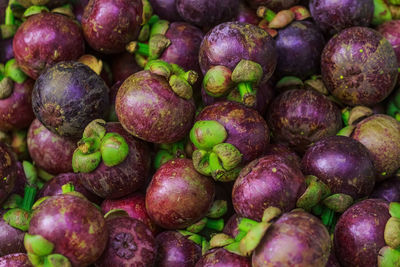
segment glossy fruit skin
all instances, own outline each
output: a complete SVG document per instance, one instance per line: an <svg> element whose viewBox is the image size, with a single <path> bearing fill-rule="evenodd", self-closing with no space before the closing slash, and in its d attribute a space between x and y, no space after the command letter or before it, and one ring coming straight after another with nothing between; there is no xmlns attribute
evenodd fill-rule
<svg viewBox="0 0 400 267"><path fill-rule="evenodd" d="M394 49L397 57L397 60L400 67L400 20L392 20L384 23L378 26L377 30L387 39Z"/></svg>
<svg viewBox="0 0 400 267"><path fill-rule="evenodd" d="M153 12L158 15L163 19L167 20L171 22L179 21L183 21L179 14L176 8L175 4L176 0L149 0L150 3L153 9Z"/></svg>
<svg viewBox="0 0 400 267"><path fill-rule="evenodd" d="M368 199L357 203L349 208L340 218L336 226L334 236L335 251L338 259L342 266L377 266L378 251L385 246L384 233L385 226L387 221L390 217L388 210L388 203L386 201L378 199Z"/></svg>
<svg viewBox="0 0 400 267"><path fill-rule="evenodd" d="M30 262L28 258L27 254L21 253L14 253L16 254L11 254L4 256L0 258L0 267L7 267L11 266L20 267L33 267Z"/></svg>
<svg viewBox="0 0 400 267"><path fill-rule="evenodd" d="M65 194L51 197L40 204L34 211L30 223L29 234L34 235L40 235L55 245L53 253L61 254L68 258L73 267L83 266L87 266L95 262L102 255L107 243L108 233L105 221L100 211L89 201L80 197Z"/></svg>
<svg viewBox="0 0 400 267"><path fill-rule="evenodd" d="M389 178L377 185L376 186L372 193L370 197L373 198L377 198L385 200L388 202L400 202L400 180L397 176L393 178Z"/></svg>
<svg viewBox="0 0 400 267"><path fill-rule="evenodd" d="M389 116L381 114L376 114L365 119L358 123L351 136L354 139L362 143L369 151L373 161L377 174L377 181L381 181L386 179L396 172L396 170L400 168L400 122Z"/></svg>
<svg viewBox="0 0 400 267"><path fill-rule="evenodd" d="M322 0L310 0L309 9L313 18L321 29L330 35L336 34L337 33L344 29L355 26L360 26L367 27L372 20L374 11L374 5L373 0L342 0L338 1Z"/></svg>
<svg viewBox="0 0 400 267"><path fill-rule="evenodd" d="M235 18L232 20L237 21L243 23L247 23L252 24L258 26L259 23L261 19L259 18L254 10L248 7L245 3L241 2L240 2L238 11Z"/></svg>
<svg viewBox="0 0 400 267"><path fill-rule="evenodd" d="M282 215L268 230L261 242L253 253L252 262L252 267L269 266L325 266L328 260L331 246L331 242L329 234L326 228L318 218L304 211L293 211Z"/></svg>
<svg viewBox="0 0 400 267"><path fill-rule="evenodd" d="M330 40L324 48L321 58L321 71L323 80L328 90L343 103L352 106L359 105L372 106L384 100L393 90L397 82L398 70L398 65L395 52L390 43L378 32L372 29L363 27L352 27L341 32Z"/></svg>
<svg viewBox="0 0 400 267"><path fill-rule="evenodd" d="M205 216L212 204L215 194L215 188L214 183L210 178L197 173L193 166L192 160L186 159L177 159L168 162L161 166L154 175L147 189L146 196L146 209L151 219L158 225L166 229L182 229L196 222Z"/></svg>
<svg viewBox="0 0 400 267"><path fill-rule="evenodd" d="M141 67L137 65L135 58L127 52L126 52L124 53L123 53L113 57L111 64L111 68L113 80L115 83L118 82L122 82L131 75L143 69Z"/></svg>
<svg viewBox="0 0 400 267"><path fill-rule="evenodd" d="M84 129L91 121L95 119L104 118L109 104L109 89L103 80L92 70L87 66L81 63L69 61L71 62L60 62L48 69L39 77L35 83L32 95L32 100L33 110L38 120L47 128L54 133L72 139L80 139Z"/></svg>
<svg viewBox="0 0 400 267"><path fill-rule="evenodd" d="M84 52L85 46L82 31L78 24L71 19L63 15L49 12L46 12L31 16L19 27L14 37L13 42L14 55L20 68L29 76L34 79L38 78L42 71L58 62L78 59ZM50 38L47 36L53 36Z"/></svg>
<svg viewBox="0 0 400 267"><path fill-rule="evenodd" d="M8 131L21 129L26 128L29 126L34 118L34 114L32 108L32 93L34 82L32 79L29 78L22 83L18 83L14 82L13 91L9 97L4 99L0 99L0 131Z"/></svg>
<svg viewBox="0 0 400 267"><path fill-rule="evenodd" d="M238 216L249 218L254 220L261 221L262 216L265 209L272 206L280 209L285 213L295 208L298 197L305 191L306 186L304 177L299 168L294 164L282 157L275 155L268 155L253 161L243 168L235 182L232 192L232 199L235 210Z"/></svg>
<svg viewBox="0 0 400 267"><path fill-rule="evenodd" d="M82 26L84 35L86 40L92 48L99 52L107 54L116 53L120 53L124 51L127 44L132 41L136 40L139 33L140 27L142 20L143 5L141 0L90 0L85 9L82 19Z"/></svg>
<svg viewBox="0 0 400 267"><path fill-rule="evenodd" d="M193 100L188 100L181 98L173 92L165 78L147 71L141 71L132 75L125 80L118 91L116 101L116 114L123 127L131 134L146 141L156 143L171 143L179 141L187 135L191 128L195 113L195 106Z"/></svg>
<svg viewBox="0 0 400 267"><path fill-rule="evenodd" d="M157 247L155 239L153 236L151 231L147 228L145 224L138 220L128 217L117 217L105 221L109 232L108 239L108 244L106 249L102 256L96 261L95 266L97 267L120 266L154 266L157 253Z"/></svg>
<svg viewBox="0 0 400 267"><path fill-rule="evenodd" d="M301 1L299 0L247 0L247 1L251 7L255 9L260 6L265 6L271 9L276 12L277 11L279 11L283 9L287 9L299 3Z"/></svg>
<svg viewBox="0 0 400 267"><path fill-rule="evenodd" d="M72 172L72 155L77 146L77 142L58 135L47 129L39 120L35 119L30 126L28 131L27 140L28 148L30 156L37 166L54 175L63 173Z"/></svg>
<svg viewBox="0 0 400 267"><path fill-rule="evenodd" d="M0 204L6 199L14 188L15 183L17 178L17 163L16 165L17 160L15 155L9 146L1 142L0 143L0 177L3 177L0 180Z"/></svg>
<svg viewBox="0 0 400 267"><path fill-rule="evenodd" d="M313 143L325 137L335 135L341 129L342 125L341 114L339 109L333 102L323 95L315 91L311 90L294 89L283 92L274 99L269 108L267 119L275 141L284 143L297 152L301 154Z"/></svg>
<svg viewBox="0 0 400 267"><path fill-rule="evenodd" d="M375 169L372 160L366 147L359 142L349 137L341 136L332 136L320 140L310 147L306 152L302 160L302 170L305 175L313 175L317 177L329 187L332 194L340 193L350 195L353 199L357 199L369 196L374 187L375 181Z"/></svg>
<svg viewBox="0 0 400 267"><path fill-rule="evenodd" d="M227 266L234 267L250 267L251 265L249 258L238 255L234 253L232 253L228 251L223 248L217 248L209 251L204 255L202 257L196 264L195 267L223 267Z"/></svg>
<svg viewBox="0 0 400 267"><path fill-rule="evenodd" d="M103 198L109 198L113 199L125 196L140 189L144 184L150 169L150 159L149 150L147 144L127 133L119 123L107 123L106 128L108 133L112 132L117 133L123 137L128 144L129 148L129 153L125 160L118 165L110 167L105 165L103 160L95 170L89 173L79 173L79 178L85 187L90 191Z"/></svg>
<svg viewBox="0 0 400 267"><path fill-rule="evenodd" d="M22 231L11 226L5 221L4 222L3 216L6 212L7 211L4 210L0 211L0 257L15 253L23 253L25 252L24 243L24 238L25 232Z"/></svg>
<svg viewBox="0 0 400 267"><path fill-rule="evenodd" d="M191 267L195 265L197 261L201 258L201 247L178 232L176 231L164 231L157 236L156 239L158 247L158 252L156 265L159 267L167 267L171 266L178 267Z"/></svg>

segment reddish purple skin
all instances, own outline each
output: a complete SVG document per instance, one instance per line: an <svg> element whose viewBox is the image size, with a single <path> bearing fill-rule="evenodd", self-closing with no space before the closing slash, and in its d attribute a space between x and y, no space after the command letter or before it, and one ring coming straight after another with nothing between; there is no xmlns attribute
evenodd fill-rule
<svg viewBox="0 0 400 267"><path fill-rule="evenodd" d="M195 267L227 267L225 266L234 267L251 267L250 259L228 251L223 248L216 248L218 249L213 249L209 251L204 255L201 258L196 264Z"/></svg>
<svg viewBox="0 0 400 267"><path fill-rule="evenodd" d="M378 199L368 199L357 203L345 211L341 217L340 217L335 229L334 238L335 249L336 255L342 266L377 266L378 253L381 248L386 246L384 238L384 231L386 223L391 216L388 211L389 206L386 201Z"/></svg>
<svg viewBox="0 0 400 267"><path fill-rule="evenodd" d="M11 267L9 266L18 267L33 267L30 262L28 258L27 254L19 253L15 253L17 254L12 254L4 256L0 258L0 267Z"/></svg>
<svg viewBox="0 0 400 267"><path fill-rule="evenodd" d="M2 40L0 40L0 62L5 63L9 60L13 58L14 58L13 44L13 40L11 37L10 39ZM3 21L2 19L1 21Z"/></svg>
<svg viewBox="0 0 400 267"><path fill-rule="evenodd" d="M323 95L313 90L305 90L295 89L284 92L274 99L269 108L267 119L275 141L287 144L297 152L302 154L311 144L325 137L332 136L336 134L341 129L342 125L341 114L340 110L333 102Z"/></svg>
<svg viewBox="0 0 400 267"><path fill-rule="evenodd" d="M398 177L394 177L386 180L379 184L375 186L375 188L372 193L370 197L373 198L377 198L385 200L389 202L400 202L400 180Z"/></svg>
<svg viewBox="0 0 400 267"><path fill-rule="evenodd" d="M247 0L247 1L251 7L255 9L260 6L265 6L272 10L276 12L285 9L287 9L299 3L301 1L299 0Z"/></svg>
<svg viewBox="0 0 400 267"><path fill-rule="evenodd" d="M382 24L381 23L377 29L388 41L392 46L393 47L397 57L397 60L400 67L400 20L392 20Z"/></svg>
<svg viewBox="0 0 400 267"><path fill-rule="evenodd" d="M158 246L157 260L156 265L159 267L168 267L172 266L177 267L193 267L196 263L201 257L201 247L181 234L175 231L164 231L157 236L156 239Z"/></svg>
<svg viewBox="0 0 400 267"><path fill-rule="evenodd" d="M224 233L231 236L231 237L235 237L237 236L239 232L239 228L238 227L240 223L241 219L241 217L240 217L235 213L236 214L232 215L226 223L224 227L223 232Z"/></svg>
<svg viewBox="0 0 400 267"><path fill-rule="evenodd" d="M287 146L281 143L277 143L279 144L270 144L267 148L264 153L264 155L277 155L281 156L295 164L300 170L301 168L301 158L293 151Z"/></svg>
<svg viewBox="0 0 400 267"><path fill-rule="evenodd" d="M84 53L85 45L82 30L76 22L66 16L49 12L47 13L42 13L29 17L18 29L13 40L13 46L15 58L20 68L29 76L36 80L42 71L58 62L78 59Z"/></svg>
<svg viewBox="0 0 400 267"><path fill-rule="evenodd" d="M101 207L103 214L105 214L110 211L114 209L122 209L126 211L130 217L138 220L144 223L151 230L153 234L157 234L160 230L158 226L153 222L151 220L147 212L145 202L145 194L137 192L130 195L117 199L107 199L102 202Z"/></svg>
<svg viewBox="0 0 400 267"><path fill-rule="evenodd" d="M14 188L17 177L17 170L18 168L16 163L17 161L16 156L9 146L1 142L0 143L0 177L3 177L0 180L0 204L7 198Z"/></svg>
<svg viewBox="0 0 400 267"><path fill-rule="evenodd" d="M23 241L24 239L25 232L22 231L11 226L6 222L3 220L3 216L6 212L7 211L4 210L0 211L0 257L10 254L17 253L21 253L25 252L24 243Z"/></svg>
<svg viewBox="0 0 400 267"><path fill-rule="evenodd" d="M97 168L90 173L79 173L79 177L84 186L90 191L103 198L109 198L113 199L125 196L140 189L144 184L150 169L150 158L148 146L145 142L137 139L125 131L119 123L107 123L106 128L108 133L112 132L120 134L128 144L129 148L129 153L126 159L118 165L111 167L106 166L102 161Z"/></svg>
<svg viewBox="0 0 400 267"><path fill-rule="evenodd" d="M374 187L375 181L375 169L373 165L372 159L366 147L359 142L349 137L341 136L332 136L320 140L313 145L306 151L301 164L304 175L313 175L317 177L329 187L332 194L340 193L349 195L355 200L364 197L369 196Z"/></svg>
<svg viewBox="0 0 400 267"><path fill-rule="evenodd" d="M318 218L304 211L292 211L281 216L268 230L254 252L252 258L252 267L271 266L323 266L327 263L331 247L331 242L329 234L326 228Z"/></svg>
<svg viewBox="0 0 400 267"><path fill-rule="evenodd" d="M16 174L17 172L17 177L16 177L14 189L12 190L11 194L18 194L21 196L25 195L24 194L24 191L25 185L27 182L26 176L24 172L22 163L21 161L17 161L16 163L17 167Z"/></svg>
<svg viewBox="0 0 400 267"><path fill-rule="evenodd" d="M297 166L286 159L277 155L268 155L256 160L255 160L243 168L235 182L232 193L232 199L235 211L239 216L249 218L254 220L261 221L264 210L269 207L277 207L286 212L291 210L296 207L296 203L298 198L304 191L306 187L305 178Z"/></svg>
<svg viewBox="0 0 400 267"><path fill-rule="evenodd" d="M14 82L13 91L9 97L4 99L0 99L0 131L8 131L26 128L29 126L34 118L34 114L32 108L32 90L34 85L34 81L28 78L25 82L19 84L19 83Z"/></svg>
<svg viewBox="0 0 400 267"><path fill-rule="evenodd" d="M186 159L177 159L168 162L161 166L155 174L147 189L146 198L146 209L151 219L160 226L167 229L182 229L196 222L205 216L212 204L215 194L215 186L213 181L209 178L197 173L193 166L192 160Z"/></svg>
<svg viewBox="0 0 400 267"><path fill-rule="evenodd" d="M191 129L195 113L195 106L193 100L187 100L180 97L173 92L165 78L152 73L149 71L141 71L127 78L118 91L116 101L116 112L119 120L123 126L128 132L137 137L146 141L156 143L171 143L179 141L187 135Z"/></svg>
<svg viewBox="0 0 400 267"><path fill-rule="evenodd" d="M182 21L182 19L179 14L176 8L175 4L176 0L149 0L154 12L154 14L156 14L161 18L167 20L171 22L178 21Z"/></svg>
<svg viewBox="0 0 400 267"><path fill-rule="evenodd" d="M138 66L136 62L135 57L130 54L126 52L121 54L114 57L113 58L111 64L111 68L113 80L116 84L116 82L121 82L121 83L131 75L143 69L139 66Z"/></svg>
<svg viewBox="0 0 400 267"><path fill-rule="evenodd" d="M267 32L256 26L249 24L237 22L226 22L215 27L205 35L200 48L199 59L201 69L204 75L212 66L222 65L233 71L236 66L242 59L251 60L261 65L263 69L264 81L271 77L276 67L277 59L277 54L274 41Z"/></svg>
<svg viewBox="0 0 400 267"><path fill-rule="evenodd" d="M245 164L261 156L269 143L270 131L264 119L254 110L235 102L223 101L225 102L218 102L203 109L197 117L195 121L210 120L215 120L224 126L228 134L227 139L223 142L233 144L242 154L242 163Z"/></svg>
<svg viewBox="0 0 400 267"><path fill-rule="evenodd" d="M242 23L247 23L252 24L258 26L259 23L261 19L259 18L254 10L248 7L242 2L240 2L239 7L239 9L234 20Z"/></svg>
<svg viewBox="0 0 400 267"><path fill-rule="evenodd" d="M73 11L75 15L76 20L80 22L78 23L81 23L84 11L85 8L89 1L90 0L77 0L72 2L73 6Z"/></svg>
<svg viewBox="0 0 400 267"><path fill-rule="evenodd" d="M323 80L328 90L343 103L353 106L358 105L372 106L384 100L393 90L397 82L398 70L398 65L395 52L390 43L378 32L370 28L358 27L354 27L342 31L328 42L323 51L321 58L321 71Z"/></svg>
<svg viewBox="0 0 400 267"><path fill-rule="evenodd" d="M309 9L313 18L318 26L325 32L330 35L336 34L342 30L348 28L355 26L360 26L367 27L372 20L374 11L374 5L373 0L342 0L338 1L324 0L310 0Z"/></svg>
<svg viewBox="0 0 400 267"><path fill-rule="evenodd" d="M130 42L136 40L139 33L142 20L143 5L141 0L90 0L85 9L82 19L82 26L85 38L91 47L97 51L107 54L116 53L120 53L125 51L125 46Z"/></svg>
<svg viewBox="0 0 400 267"><path fill-rule="evenodd" d="M53 196L43 202L33 212L28 233L32 235L40 235L54 244L54 248L53 253L61 254L68 258L74 267L83 266L87 266L95 262L102 254L106 246L108 235L106 224L102 214L92 203L85 199L71 195L65 194L63 195Z"/></svg>
<svg viewBox="0 0 400 267"><path fill-rule="evenodd" d="M109 233L108 238L108 244L105 251L95 264L96 267L123 266L138 266L149 267L154 266L157 254L157 246L156 241L152 233L145 224L138 220L128 217L118 217L107 220L106 223Z"/></svg>

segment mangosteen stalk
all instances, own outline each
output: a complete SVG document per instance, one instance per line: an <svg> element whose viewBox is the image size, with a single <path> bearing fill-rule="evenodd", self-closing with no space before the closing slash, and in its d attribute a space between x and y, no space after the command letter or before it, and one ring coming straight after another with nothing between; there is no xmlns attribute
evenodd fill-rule
<svg viewBox="0 0 400 267"><path fill-rule="evenodd" d="M10 2L5 11L5 24L3 24L0 26L1 32L1 36L3 40L10 38L14 36L17 30L17 23L15 19L15 17L11 8Z"/></svg>

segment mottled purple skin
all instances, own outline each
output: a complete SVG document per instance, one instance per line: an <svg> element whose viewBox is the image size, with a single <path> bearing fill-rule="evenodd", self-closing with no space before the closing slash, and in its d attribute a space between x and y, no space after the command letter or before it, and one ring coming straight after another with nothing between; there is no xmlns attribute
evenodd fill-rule
<svg viewBox="0 0 400 267"><path fill-rule="evenodd" d="M90 0L85 9L82 19L82 26L85 38L91 47L97 51L107 54L118 53L125 51L125 46L130 42L137 39L142 21L143 4L141 0Z"/></svg>
<svg viewBox="0 0 400 267"><path fill-rule="evenodd" d="M72 139L80 139L86 125L95 119L104 118L108 110L109 100L109 89L102 78L101 78L91 69L82 63L70 61L71 62L60 62L48 69L39 77L35 83L32 95L32 102L33 110L38 120L47 128L54 133Z"/></svg>
<svg viewBox="0 0 400 267"><path fill-rule="evenodd" d="M276 207L285 212L289 211L296 207L297 198L305 191L306 186L304 177L300 170L297 166L286 159L277 155L267 155L250 163L242 169L234 185L232 193L232 199L234 208L238 216L249 218L254 220L261 221L264 210L269 207Z"/></svg>
<svg viewBox="0 0 400 267"><path fill-rule="evenodd" d="M71 195L65 194L51 197L40 204L40 206L34 210L30 221L29 234L34 235L40 235L54 244L54 248L53 253L61 254L68 258L74 267L83 266L87 266L93 263L100 257L106 246L108 235L105 221L101 213L92 203L85 199Z"/></svg>
<svg viewBox="0 0 400 267"><path fill-rule="evenodd" d="M263 80L265 81L271 77L276 67L277 61L277 54L274 41L268 33L255 25L237 22L226 22L215 27L205 35L200 47L199 60L201 69L204 75L212 66L222 65L233 71L236 66L242 59L251 60L261 65L263 69Z"/></svg>
<svg viewBox="0 0 400 267"><path fill-rule="evenodd" d="M398 70L398 65L395 52L390 43L378 32L370 28L358 27L354 27L342 31L328 42L323 51L321 58L321 72L324 83L331 94L344 103L352 106L359 105L372 106L384 100L393 90L397 82Z"/></svg>
<svg viewBox="0 0 400 267"><path fill-rule="evenodd" d="M22 231L11 226L6 222L3 220L3 216L6 212L7 211L4 210L0 211L0 257L10 254L17 253L21 253L25 252L24 243L23 241L24 239L25 232Z"/></svg>
<svg viewBox="0 0 400 267"><path fill-rule="evenodd" d="M14 58L13 44L13 40L11 37L10 39L2 40L0 40L0 62L4 63L13 58ZM3 21L2 19L1 21Z"/></svg>
<svg viewBox="0 0 400 267"><path fill-rule="evenodd" d="M39 120L35 119L30 126L28 131L27 142L30 156L37 166L54 175L63 173L72 172L72 156L77 146L77 142L58 135L49 130L41 124Z"/></svg>
<svg viewBox="0 0 400 267"><path fill-rule="evenodd" d="M114 57L113 58L111 63L111 67L112 75L114 83L118 82L122 82L126 79L131 75L137 72L142 70L143 69L139 66L137 64L134 56L133 56L127 52L121 54Z"/></svg>
<svg viewBox="0 0 400 267"><path fill-rule="evenodd" d="M225 102L218 102L212 105L206 107L200 112L196 118L196 121L209 120L213 120L218 122L224 126L227 132L228 136L224 142L234 145L242 154L242 163L245 164L261 156L269 143L270 131L264 119L254 110L235 102L223 101Z"/></svg>
<svg viewBox="0 0 400 267"><path fill-rule="evenodd" d="M201 247L181 234L175 231L164 231L157 236L156 239L158 246L157 260L156 265L159 267L168 267L172 266L177 267L193 267L200 258L202 254L201 251Z"/></svg>
<svg viewBox="0 0 400 267"><path fill-rule="evenodd" d="M74 0L76 1L72 1L73 6L73 10L75 17L75 19L81 23L84 11L85 8L89 1L90 0Z"/></svg>
<svg viewBox="0 0 400 267"><path fill-rule="evenodd" d="M58 62L78 59L84 53L85 45L82 30L76 22L66 16L50 12L46 12L29 17L18 29L13 40L13 46L15 58L20 68L29 76L34 79L38 78L42 71Z"/></svg>
<svg viewBox="0 0 400 267"><path fill-rule="evenodd" d="M234 17L234 21L237 21L243 23L247 23L252 24L258 26L259 23L261 19L259 18L254 10L248 7L242 2L240 2L238 11L236 15L236 17Z"/></svg>
<svg viewBox="0 0 400 267"><path fill-rule="evenodd" d="M240 223L241 219L237 214L233 214L225 224L223 231L223 233L224 233L231 236L231 237L235 237L237 236L239 232L239 228L238 227Z"/></svg>
<svg viewBox="0 0 400 267"><path fill-rule="evenodd" d="M332 136L320 140L313 145L306 151L301 164L304 175L313 175L317 177L329 187L332 194L340 193L349 195L355 200L360 198L369 196L374 187L375 181L375 169L373 165L372 159L366 147L359 142L349 137L341 136Z"/></svg>
<svg viewBox="0 0 400 267"><path fill-rule="evenodd" d="M1 142L0 143L0 177L2 177L0 180L0 204L7 198L14 188L17 177L17 166L16 162L17 162L16 156L9 146Z"/></svg>
<svg viewBox="0 0 400 267"><path fill-rule="evenodd" d="M32 108L32 93L34 82L32 79L28 78L24 83L18 83L14 82L12 94L8 97L4 99L0 99L0 131L8 131L21 129L26 128L29 126L34 118L34 114Z"/></svg>
<svg viewBox="0 0 400 267"><path fill-rule="evenodd" d="M218 249L213 249L209 251L204 255L201 258L196 264L195 267L227 267L225 266L234 267L251 267L250 259L228 251L223 248L216 248Z"/></svg>
<svg viewBox="0 0 400 267"><path fill-rule="evenodd" d="M293 151L287 146L281 143L276 143L278 144L270 144L264 152L264 155L276 155L281 156L288 160L294 164L300 169L301 169L301 158Z"/></svg>
<svg viewBox="0 0 400 267"><path fill-rule="evenodd" d="M247 1L251 7L255 9L260 6L265 6L272 10L276 12L285 9L287 9L299 3L301 1L299 0L247 0Z"/></svg>
<svg viewBox="0 0 400 267"><path fill-rule="evenodd" d="M330 236L326 228L318 218L304 211L292 211L281 216L268 230L254 252L252 258L252 267L271 266L323 266L327 263L331 247L331 243Z"/></svg>
<svg viewBox="0 0 400 267"><path fill-rule="evenodd" d="M400 20L392 20L382 24L381 23L377 29L388 41L392 46L393 47L397 57L397 60L400 67Z"/></svg>
<svg viewBox="0 0 400 267"><path fill-rule="evenodd" d="M171 143L179 141L186 136L191 129L195 113L195 106L192 99L188 100L181 98L173 92L168 82L164 77L154 74L149 71L141 71L127 78L118 91L116 101L116 112L119 120L123 126L128 132L137 137L146 141L156 143Z"/></svg>
<svg viewBox="0 0 400 267"><path fill-rule="evenodd" d="M161 166L155 174L147 189L146 198L146 209L151 219L160 226L167 229L182 229L196 222L205 216L212 204L215 194L215 186L213 181L209 178L197 173L193 166L192 160L186 159L177 159L168 162Z"/></svg>
<svg viewBox="0 0 400 267"><path fill-rule="evenodd" d="M357 203L349 208L339 219L336 225L334 236L334 245L337 258L342 266L377 266L378 253L381 248L385 246L384 233L385 226L390 216L388 210L389 206L386 201L379 199L368 199Z"/></svg>
<svg viewBox="0 0 400 267"><path fill-rule="evenodd" d="M377 181L382 181L392 176L400 167L400 122L389 116L382 114L376 114L365 119L358 123L351 136L354 139L362 143L370 152L377 174Z"/></svg>
<svg viewBox="0 0 400 267"><path fill-rule="evenodd" d="M18 267L33 267L28 258L27 254L19 253L15 253L17 254L12 254L4 256L0 258L0 267L11 267L9 266Z"/></svg>
<svg viewBox="0 0 400 267"><path fill-rule="evenodd" d="M370 197L373 198L377 198L385 200L389 202L400 202L400 180L398 177L394 177L386 180L379 184L375 186L375 188L372 193Z"/></svg>
<svg viewBox="0 0 400 267"><path fill-rule="evenodd" d="M309 9L314 20L319 27L325 32L330 35L336 34L342 30L348 28L355 26L360 26L367 27L372 20L374 11L374 4L373 0L342 0L338 1L326 0L310 0Z"/></svg>
<svg viewBox="0 0 400 267"><path fill-rule="evenodd" d="M175 2L177 1L175 0L149 0L155 14L156 14L161 18L167 20L171 22L178 21L182 21L182 19L179 14L177 10Z"/></svg>
<svg viewBox="0 0 400 267"><path fill-rule="evenodd" d="M276 38L276 49L278 53L278 60L276 72L280 77L287 76L295 76L301 79L305 79L314 74L318 74L320 71L320 66L321 54L325 44L325 40L323 35L319 28L311 21L295 21L288 26L280 30Z"/></svg>
<svg viewBox="0 0 400 267"><path fill-rule="evenodd" d="M110 167L106 166L102 161L95 170L89 173L79 173L79 177L84 186L90 191L103 198L108 198L113 199L125 196L140 189L144 184L150 169L150 160L149 149L146 143L137 139L125 131L119 123L107 123L106 128L108 133L112 132L120 134L128 144L129 148L129 153L125 160L118 165Z"/></svg>
<svg viewBox="0 0 400 267"><path fill-rule="evenodd" d="M311 144L325 137L332 136L336 134L342 127L341 113L339 109L333 102L323 95L313 90L305 90L295 89L284 92L274 99L269 108L267 119L275 141L287 144L297 152L302 154Z"/></svg>

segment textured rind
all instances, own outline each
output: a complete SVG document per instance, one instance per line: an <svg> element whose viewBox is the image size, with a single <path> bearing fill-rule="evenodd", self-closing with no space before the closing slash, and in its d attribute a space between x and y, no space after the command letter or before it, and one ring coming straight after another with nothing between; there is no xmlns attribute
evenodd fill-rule
<svg viewBox="0 0 400 267"><path fill-rule="evenodd" d="M381 248L385 246L384 233L385 226L387 221L390 217L388 210L388 204L386 201L378 199L367 199L356 204L351 207L340 217L335 229L334 237L335 251L338 259L342 266L377 266L378 253Z"/></svg>
<svg viewBox="0 0 400 267"><path fill-rule="evenodd" d="M398 64L400 67L400 20L391 20L380 25L377 29L388 41L392 46L395 52L397 57Z"/></svg>
<svg viewBox="0 0 400 267"><path fill-rule="evenodd" d="M32 108L32 90L34 85L34 81L29 78L22 83L14 83L13 88L13 93L9 97L4 99L0 99L0 131L8 131L26 128L28 127L34 118L34 114Z"/></svg>
<svg viewBox="0 0 400 267"><path fill-rule="evenodd" d="M77 146L76 142L56 134L47 129L39 120L35 119L29 127L27 138L27 143L30 156L37 166L54 175L63 173L72 172L72 156Z"/></svg>
<svg viewBox="0 0 400 267"><path fill-rule="evenodd" d="M151 219L160 226L167 229L182 229L196 222L205 216L212 204L215 194L215 187L214 182L210 178L197 173L193 166L192 160L186 159L177 159L168 162L161 166L155 174L147 189L146 198L146 209Z"/></svg>
<svg viewBox="0 0 400 267"><path fill-rule="evenodd" d="M366 147L359 142L349 137L341 136L332 136L320 140L310 147L306 152L302 160L302 170L305 175L314 175L328 186L333 194L341 193L350 195L355 200L360 198L369 196L374 187L375 181L375 169L372 160Z"/></svg>
<svg viewBox="0 0 400 267"><path fill-rule="evenodd" d="M341 114L339 108L325 96L313 90L303 90L296 89L286 91L274 99L269 108L267 119L275 141L285 143L297 152L302 153L313 143L325 137L335 135L341 129L342 125Z"/></svg>
<svg viewBox="0 0 400 267"><path fill-rule="evenodd" d="M156 143L172 143L181 140L191 129L195 113L195 106L193 100L186 100L176 95L172 90L164 77L153 74L149 71L142 71L132 75L125 80L118 91L116 101L116 111L118 118L122 125L128 132L137 137L146 141Z"/></svg>
<svg viewBox="0 0 400 267"><path fill-rule="evenodd" d="M91 202L79 197L65 194L52 197L44 201L38 208L34 210L30 223L29 234L34 235L40 235L54 244L54 248L53 253L61 254L68 258L74 267L88 266L96 261L105 249L107 243L108 233L104 219L101 213Z"/></svg>
<svg viewBox="0 0 400 267"><path fill-rule="evenodd" d="M82 19L82 26L84 35L86 40L92 48L102 53L110 54L111 53L119 53L124 51L126 46L130 41L134 41L138 36L142 19L143 6L141 0L90 0L85 9Z"/></svg>
<svg viewBox="0 0 400 267"><path fill-rule="evenodd" d="M71 62L60 62L48 69L36 80L32 95L32 100L33 110L38 120L47 128L51 131L59 135L74 139L80 139L84 129L92 120L104 117L108 109L109 101L109 89L103 80L92 70L87 66L81 63L69 61Z"/></svg>
<svg viewBox="0 0 400 267"><path fill-rule="evenodd" d="M141 140L137 139L125 131L119 123L107 123L106 128L107 132L112 132L120 134L126 141L129 147L129 154L123 162L115 166L109 167L102 162L99 165L95 170L89 173L79 173L79 178L85 187L90 191L103 198L120 198L140 189L144 185L150 170L150 158L148 145Z"/></svg>
<svg viewBox="0 0 400 267"><path fill-rule="evenodd" d="M400 168L400 122L389 116L381 114L377 114L367 118L360 122L352 133L351 137L360 142L369 150L377 173L377 181L381 181L390 177Z"/></svg>
<svg viewBox="0 0 400 267"><path fill-rule="evenodd" d="M247 0L247 1L252 8L256 8L260 6L265 6L271 9L276 12L277 11L279 11L283 9L288 9L288 8L297 4L301 1L299 0Z"/></svg>
<svg viewBox="0 0 400 267"><path fill-rule="evenodd" d="M175 2L177 1L173 0L149 0L150 3L153 9L154 13L160 16L160 18L167 20L171 22L178 21L182 21L182 19L179 14L176 8Z"/></svg>
<svg viewBox="0 0 400 267"><path fill-rule="evenodd" d="M42 71L58 62L78 59L85 52L85 45L82 31L78 24L66 16L49 12L45 12L29 17L18 29L13 40L13 46L15 57L20 68L29 76L34 79L38 78Z"/></svg>
<svg viewBox="0 0 400 267"><path fill-rule="evenodd" d="M0 143L0 204L6 199L14 188L17 177L17 168L16 161L17 163L16 155L14 154L9 146L1 142Z"/></svg>
<svg viewBox="0 0 400 267"><path fill-rule="evenodd" d="M268 155L253 161L243 168L235 182L232 192L232 200L235 210L239 216L249 218L254 220L261 221L264 210L269 207L276 207L280 209L285 213L295 208L298 197L304 192L306 186L304 177L300 170L297 166L281 156L275 155Z"/></svg>
<svg viewBox="0 0 400 267"><path fill-rule="evenodd" d="M216 248L218 249L213 249L209 251L204 255L202 257L197 263L194 267L227 267L225 266L234 267L251 267L250 259L228 251L223 248Z"/></svg>
<svg viewBox="0 0 400 267"><path fill-rule="evenodd" d="M341 32L330 40L324 48L321 58L321 72L324 83L331 94L345 104L353 106L358 105L372 106L384 100L393 90L396 84L398 73L398 65L395 52L390 43L378 32L372 29L363 27L352 27Z"/></svg>
<svg viewBox="0 0 400 267"><path fill-rule="evenodd" d="M400 179L397 177L393 177L395 178L390 178L377 185L371 195L371 198L377 198L385 200L389 202L400 202Z"/></svg>
<svg viewBox="0 0 400 267"><path fill-rule="evenodd" d="M11 254L16 253L21 253L25 252L24 243L24 238L25 232L22 231L11 226L6 222L4 221L3 216L6 212L7 211L3 210L1 211L0 212L0 257Z"/></svg>
<svg viewBox="0 0 400 267"><path fill-rule="evenodd" d="M0 258L0 267L33 267L30 262L28 258L27 254L21 253L14 253L16 254L11 254L4 256Z"/></svg>
<svg viewBox="0 0 400 267"><path fill-rule="evenodd" d="M312 266L323 266L327 263L331 247L331 242L329 234L326 228L319 219L312 215L303 211L292 211L281 216L268 230L254 252L252 258L252 267L271 266L297 266L301 267Z"/></svg>

